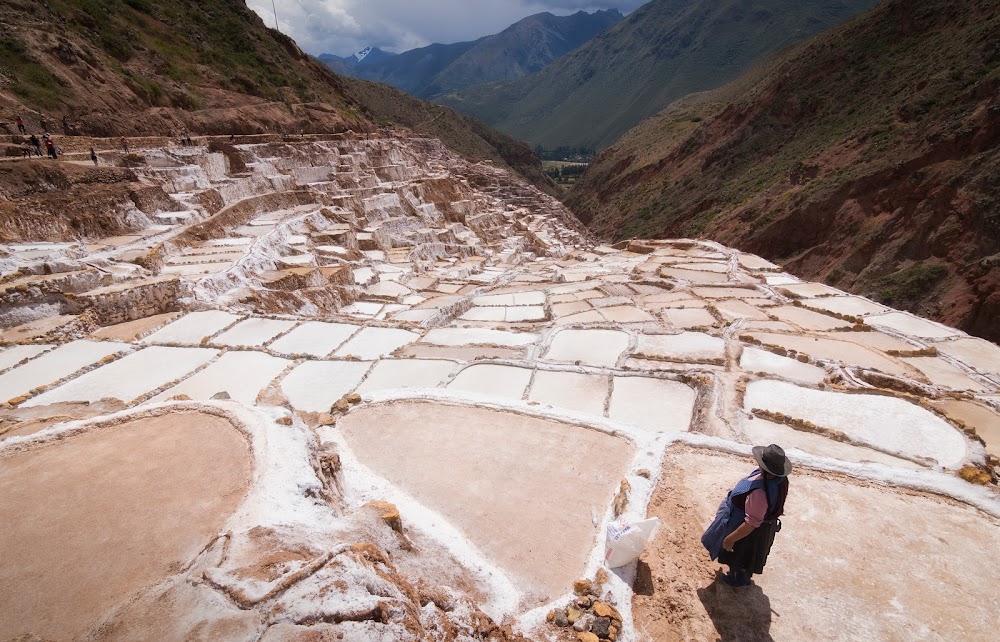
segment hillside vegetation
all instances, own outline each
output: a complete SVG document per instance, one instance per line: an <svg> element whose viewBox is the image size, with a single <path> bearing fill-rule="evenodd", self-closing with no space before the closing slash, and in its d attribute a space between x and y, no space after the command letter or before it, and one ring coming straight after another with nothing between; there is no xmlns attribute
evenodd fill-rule
<svg viewBox="0 0 1000 642"><path fill-rule="evenodd" d="M876 0L769 0L751 3L741 0L655 0L641 7L619 23L536 74L514 80L478 86L441 96L438 100L530 143L552 149L560 146L603 149L616 141L624 132L686 94L713 89L739 76L767 55L839 23L873 5Z"/></svg>
<svg viewBox="0 0 1000 642"><path fill-rule="evenodd" d="M470 42L450 44L435 44L376 61L364 61L349 66L340 60L333 70L358 78L390 84L419 97L428 98L483 83L522 77L540 70L560 57L578 47L623 18L619 10L605 10L589 14L583 11L567 16L557 16L546 12L530 16L521 20L499 33Z"/></svg>
<svg viewBox="0 0 1000 642"><path fill-rule="evenodd" d="M526 155L515 140L447 110L442 110L390 88L383 92L363 91L300 50L292 39L268 27L240 0L51 0L45 4L33 0L5 0L0 6L0 122L9 134L17 134L12 122L19 113L31 131L100 136L177 135L185 131L197 134L227 134L373 131L380 126L411 126L415 114L434 109L435 118L427 118L418 131L441 139L463 155L508 164L544 188L554 189L529 149ZM393 112L389 105L407 103L408 110Z"/></svg>
<svg viewBox="0 0 1000 642"><path fill-rule="evenodd" d="M1000 6L989 0L887 0L866 14L769 61L750 74L716 92L686 97L634 129L596 159L569 198L569 205L594 230L607 238L704 236L766 256L797 274L917 311L994 340L1000 339L1000 108Z"/></svg>

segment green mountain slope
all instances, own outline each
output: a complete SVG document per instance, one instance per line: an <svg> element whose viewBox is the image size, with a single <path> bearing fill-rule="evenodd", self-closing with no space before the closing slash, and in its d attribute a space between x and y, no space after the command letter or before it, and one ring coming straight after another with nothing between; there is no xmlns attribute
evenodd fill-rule
<svg viewBox="0 0 1000 642"><path fill-rule="evenodd" d="M887 0L868 13L772 59L738 81L715 92L686 97L634 129L596 159L567 202L592 229L609 238L705 236L779 261L794 273L874 297L896 307L909 308L993 340L1000 340L1000 79L1000 7L992 0Z"/></svg>
<svg viewBox="0 0 1000 642"><path fill-rule="evenodd" d="M438 101L482 120L532 144L550 148L563 146L605 148L644 118L653 115L670 102L689 93L711 89L732 80L769 54L839 23L874 4L876 0L768 0L753 2L746 0L652 0L618 24L536 74L515 80L478 86L444 95Z"/></svg>
<svg viewBox="0 0 1000 642"><path fill-rule="evenodd" d="M6 0L0 6L0 127L14 135L14 115L21 115L30 131L105 136L233 133L373 131L379 126L407 126L404 118L394 120L383 115L387 102L405 101L413 113L432 109L441 114L420 128L470 157L508 163L546 189L553 189L533 154L523 155L520 143L469 119L409 97L394 89L379 97L360 90L299 49L292 39L268 27L242 0L76 0Z"/></svg>

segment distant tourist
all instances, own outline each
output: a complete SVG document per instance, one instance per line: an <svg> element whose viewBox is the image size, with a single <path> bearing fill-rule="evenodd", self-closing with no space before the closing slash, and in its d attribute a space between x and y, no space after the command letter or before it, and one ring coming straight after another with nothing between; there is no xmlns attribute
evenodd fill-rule
<svg viewBox="0 0 1000 642"><path fill-rule="evenodd" d="M186 144L189 146L193 146L193 141L191 137L189 132L186 132Z"/></svg>
<svg viewBox="0 0 1000 642"><path fill-rule="evenodd" d="M121 137L120 142L122 148L125 153L128 154L129 152L129 147L127 139L125 137Z"/></svg>
<svg viewBox="0 0 1000 642"><path fill-rule="evenodd" d="M51 136L47 136L45 140L46 140L46 147L48 155L53 159L58 159L57 150L53 139Z"/></svg>
<svg viewBox="0 0 1000 642"><path fill-rule="evenodd" d="M34 149L37 156L42 157L41 146L41 141L37 134L32 134L29 140L31 145Z"/></svg>
<svg viewBox="0 0 1000 642"><path fill-rule="evenodd" d="M92 146L90 149L90 157L94 165L97 166L98 164L98 158L95 150Z"/></svg>
<svg viewBox="0 0 1000 642"><path fill-rule="evenodd" d="M20 146L22 157L26 158L30 158L31 154L31 150L27 142L21 142Z"/></svg>
<svg viewBox="0 0 1000 642"><path fill-rule="evenodd" d="M731 586L742 587L750 585L752 575L762 573L775 536L781 527L780 521L788 491L788 475L793 469L782 448L773 444L766 447L754 447L751 453L759 466L751 474L738 482L719 506L715 519L702 536L702 543L708 549L711 558L729 566L729 572L722 576L722 581Z"/></svg>
<svg viewBox="0 0 1000 642"><path fill-rule="evenodd" d="M17 115L15 120L18 131L22 134L26 133L26 129L21 115Z"/></svg>
<svg viewBox="0 0 1000 642"><path fill-rule="evenodd" d="M235 134L232 134L232 132L229 138L230 143L233 143L235 140Z"/></svg>
<svg viewBox="0 0 1000 642"><path fill-rule="evenodd" d="M65 135L71 135L71 125L68 116L64 115L62 119L62 123Z"/></svg>

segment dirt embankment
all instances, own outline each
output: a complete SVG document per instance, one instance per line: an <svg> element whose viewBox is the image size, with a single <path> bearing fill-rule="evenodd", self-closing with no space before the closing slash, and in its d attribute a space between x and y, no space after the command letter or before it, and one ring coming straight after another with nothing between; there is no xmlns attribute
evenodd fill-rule
<svg viewBox="0 0 1000 642"><path fill-rule="evenodd" d="M45 239L51 241L70 241L82 238L98 238L117 235L145 226L142 212L169 211L177 207L161 188L140 183L130 169L105 167L90 167L46 159L0 163L0 242L15 242L25 239Z"/></svg>

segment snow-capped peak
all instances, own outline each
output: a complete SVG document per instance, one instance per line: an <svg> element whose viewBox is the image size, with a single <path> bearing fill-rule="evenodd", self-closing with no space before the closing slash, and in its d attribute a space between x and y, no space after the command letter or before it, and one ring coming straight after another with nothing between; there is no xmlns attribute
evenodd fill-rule
<svg viewBox="0 0 1000 642"><path fill-rule="evenodd" d="M357 52L353 56L357 62L361 62L373 51L374 47L369 46Z"/></svg>

